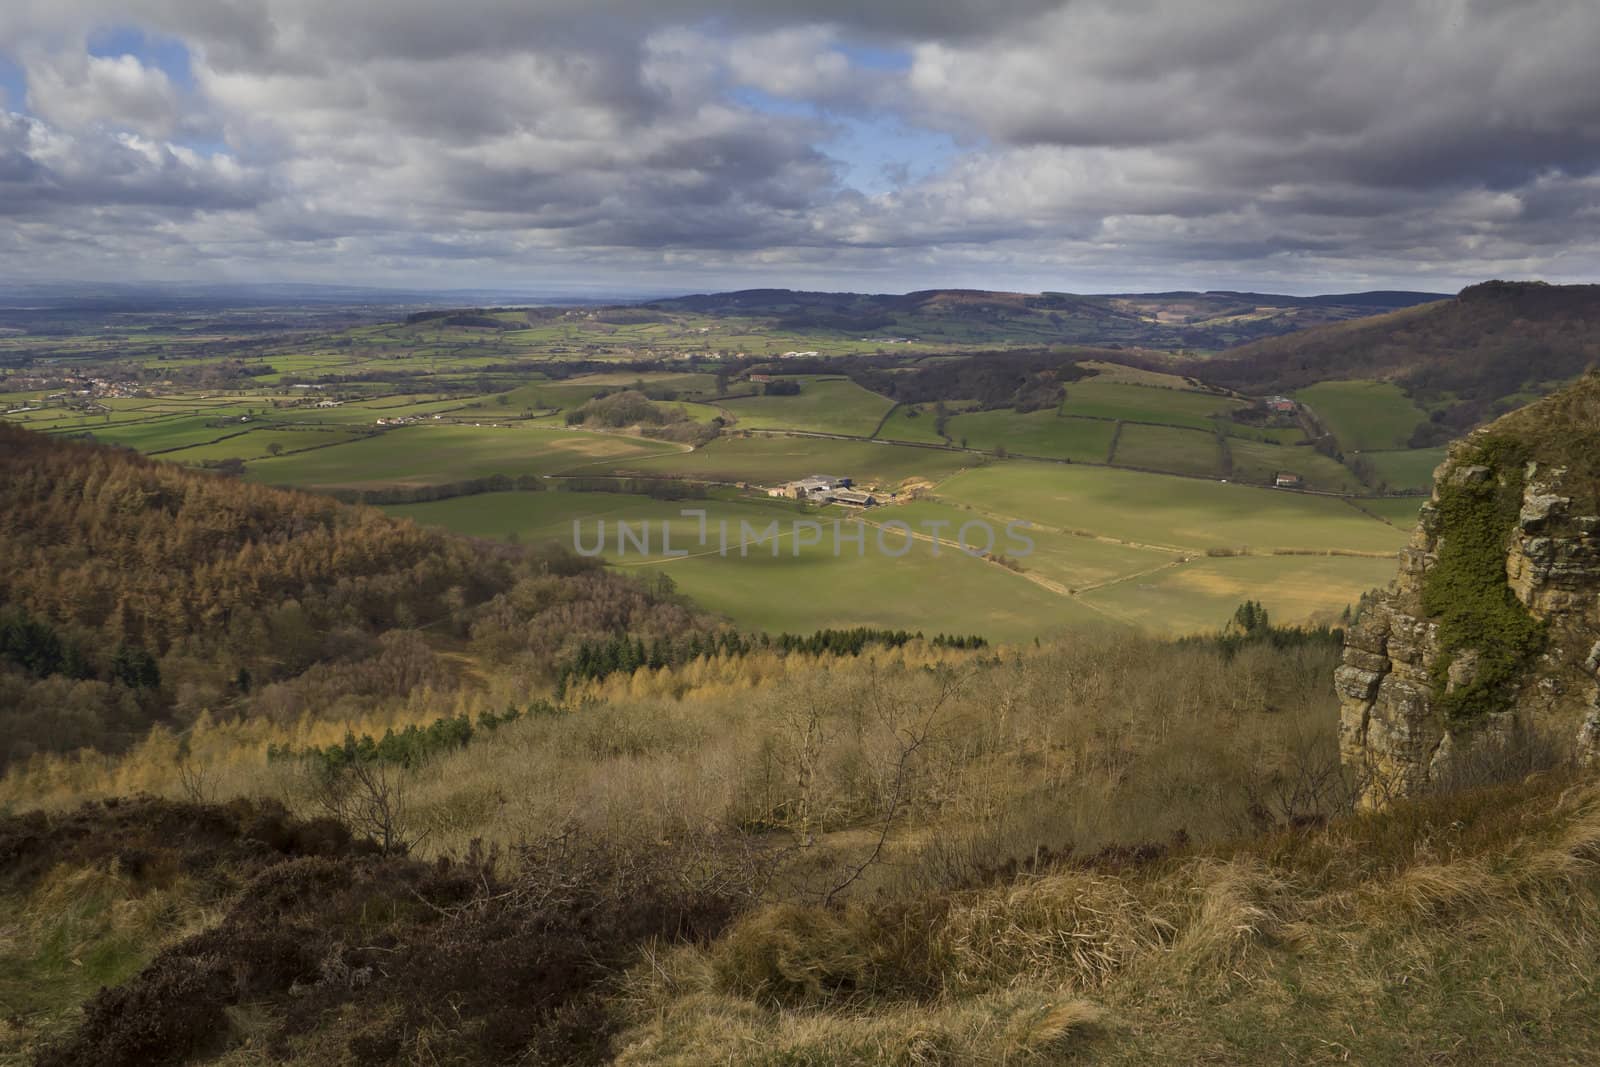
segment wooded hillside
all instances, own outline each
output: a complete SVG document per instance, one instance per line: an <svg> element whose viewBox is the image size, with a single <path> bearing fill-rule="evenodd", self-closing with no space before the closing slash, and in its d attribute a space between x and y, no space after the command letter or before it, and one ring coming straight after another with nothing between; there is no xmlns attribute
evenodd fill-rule
<svg viewBox="0 0 1600 1067"><path fill-rule="evenodd" d="M1569 286L1491 281L1466 288L1456 298L1366 319L1322 327L1241 346L1195 370L1207 381L1255 393L1284 392L1322 381L1344 379L1393 380L1433 414L1432 425L1422 428L1411 444L1418 447L1441 444L1494 417L1526 403L1537 386L1568 381L1600 360L1600 286Z"/></svg>
<svg viewBox="0 0 1600 1067"><path fill-rule="evenodd" d="M202 711L278 715L322 714L347 697L369 702L400 698L419 687L450 688L460 680L423 637L468 639L473 650L516 667L531 682L552 676L556 658L582 642L627 633L649 638L706 625L689 608L552 546L532 549L455 538L316 495L278 490L142 458L128 451L52 439L0 424L0 764L40 750L121 746L158 721L182 721Z"/></svg>

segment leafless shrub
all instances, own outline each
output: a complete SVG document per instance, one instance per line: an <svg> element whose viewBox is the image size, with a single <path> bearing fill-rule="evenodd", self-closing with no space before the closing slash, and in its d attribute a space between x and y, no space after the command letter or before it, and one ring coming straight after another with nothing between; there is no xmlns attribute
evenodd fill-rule
<svg viewBox="0 0 1600 1067"><path fill-rule="evenodd" d="M879 861L896 819L909 801L913 761L934 736L947 706L959 694L967 675L945 669L937 671L938 689L929 703L905 699L902 689L884 687L880 675L874 674L867 692L870 714L892 742L876 839L869 853L857 863L847 867L836 882L823 894L822 903L828 905L860 878L867 869Z"/></svg>
<svg viewBox="0 0 1600 1067"><path fill-rule="evenodd" d="M211 804L216 802L218 793L217 776L214 769L186 757L178 765L178 783L184 798L192 803L201 804Z"/></svg>
<svg viewBox="0 0 1600 1067"><path fill-rule="evenodd" d="M1261 830L1283 825L1294 827L1313 825L1353 811L1360 793L1353 775L1343 766L1335 739L1324 733L1304 733L1291 738L1273 764L1248 766L1244 781L1248 817L1254 825L1248 828Z"/></svg>
<svg viewBox="0 0 1600 1067"><path fill-rule="evenodd" d="M419 845L426 834L415 832L407 817L403 772L376 761L356 760L336 770L312 769L314 799L319 807L354 833L363 836L385 855L406 855Z"/></svg>
<svg viewBox="0 0 1600 1067"><path fill-rule="evenodd" d="M1455 750L1428 782L1426 792L1443 795L1521 780L1533 774L1547 772L1569 765L1572 759L1570 748L1548 733L1535 729L1517 729L1505 735L1482 735L1455 741Z"/></svg>

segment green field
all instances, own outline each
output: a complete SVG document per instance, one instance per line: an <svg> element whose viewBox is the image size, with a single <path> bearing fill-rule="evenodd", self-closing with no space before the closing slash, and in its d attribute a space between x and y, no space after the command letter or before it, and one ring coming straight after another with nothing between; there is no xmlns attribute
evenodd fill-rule
<svg viewBox="0 0 1600 1067"><path fill-rule="evenodd" d="M1114 618L1154 632L1174 635L1219 628L1244 599L1262 602L1278 623L1335 622L1346 606L1353 608L1364 591L1389 584L1395 573L1394 559L1329 556L1247 556L1231 558L1203 558L1089 591L1082 599Z"/></svg>
<svg viewBox="0 0 1600 1067"><path fill-rule="evenodd" d="M965 467L981 462L983 458L948 450L876 442L760 435L724 436L695 451L619 463L618 467L630 473L684 477L713 482L746 482L768 486L818 473L850 477L860 483L892 488L909 479L935 481Z"/></svg>
<svg viewBox="0 0 1600 1067"><path fill-rule="evenodd" d="M232 436L214 443L199 445L161 454L163 459L184 463L198 463L228 459L252 460L267 458L274 444L287 453L316 448L331 447L346 444L354 438L353 432L338 429L294 428L263 428Z"/></svg>
<svg viewBox="0 0 1600 1067"><path fill-rule="evenodd" d="M1364 491L1358 479L1348 467L1305 446L1276 445L1230 438L1228 444L1232 460L1232 480L1270 486L1277 472L1284 471L1298 474L1304 479L1306 488L1347 493L1359 493Z"/></svg>
<svg viewBox="0 0 1600 1067"><path fill-rule="evenodd" d="M1220 477L1220 453L1215 433L1174 427L1136 424L1123 424L1112 462L1120 466L1210 477Z"/></svg>
<svg viewBox="0 0 1600 1067"><path fill-rule="evenodd" d="M881 553L876 528L861 529L864 547L856 545L851 518L834 511L803 511L788 503L725 500L668 502L621 494L547 492L491 494L387 509L390 513L473 536L503 538L513 533L524 543L551 540L573 547L575 519L579 542L586 551L599 547L604 532L605 555L615 566L647 577L664 572L700 606L728 617L742 627L805 633L819 628L857 625L937 632L980 632L994 640L1019 641L1073 626L1102 623L1105 618L1072 598L1058 595L994 564L919 541L909 542L895 529L884 534ZM700 520L680 513L695 507L707 510L707 542L700 544ZM818 522L820 531L803 528L801 540L819 542L796 547L795 522ZM617 520L628 522L633 537L619 553ZM663 554L664 530L673 551L688 551L688 556L666 559ZM648 536L649 555L635 552L635 543ZM837 545L833 534L835 520L843 521ZM776 521L777 537L761 538ZM725 522L728 550L721 550Z"/></svg>
<svg viewBox="0 0 1600 1067"><path fill-rule="evenodd" d="M220 426L215 416L197 415L165 418L154 421L91 425L66 432L91 432L95 441L133 448L143 452L153 452L187 447L208 442L250 428L235 418Z"/></svg>
<svg viewBox="0 0 1600 1067"><path fill-rule="evenodd" d="M1427 416L1396 385L1386 382L1362 381L1337 381L1320 383L1297 391L1294 398L1310 407L1339 441L1343 449L1359 451L1404 448L1412 433Z"/></svg>
<svg viewBox="0 0 1600 1067"><path fill-rule="evenodd" d="M964 542L973 549L983 549L986 530L992 530L996 543L995 550L1016 559L1024 574L1035 575L1059 584L1071 593L1176 561L1182 554L1171 550L1136 547L1088 536L1029 526L1008 530L1005 524L989 520L979 513L943 501L919 501L869 515L875 522L894 518L910 524L913 529L959 546L964 524L979 523L969 528ZM1015 547L1021 537L1031 541L1032 548Z"/></svg>
<svg viewBox="0 0 1600 1067"><path fill-rule="evenodd" d="M247 477L269 484L361 488L441 484L500 474L604 473L614 464L629 464L639 458L681 452L680 446L635 437L568 430L535 423L512 423L496 427L424 423L404 427L335 447L251 463Z"/></svg>
<svg viewBox="0 0 1600 1067"><path fill-rule="evenodd" d="M1061 416L1053 409L1018 414L1008 409L957 414L948 420L947 433L959 443L964 441L969 447L991 451L1003 448L1011 454L1104 463L1115 427L1112 421Z"/></svg>
<svg viewBox="0 0 1600 1067"><path fill-rule="evenodd" d="M1395 451L1375 451L1362 454L1372 464L1380 481L1393 490L1430 489L1433 483L1433 471L1444 459L1446 451L1445 447Z"/></svg>
<svg viewBox="0 0 1600 1067"><path fill-rule="evenodd" d="M1416 499L1343 500L1250 487L1292 469L1314 489L1361 493L1350 470L1302 446L1297 428L1255 428L1226 418L1245 400L1195 389L1179 377L1103 364L1105 375L1068 383L1058 410L976 410L976 400L951 401L942 437L933 404L897 405L837 374L804 374L796 397L756 395L759 384L728 377L731 357L816 348L829 355L877 347L853 338L824 342L757 321L615 309L550 318L495 311L513 330L419 324L361 327L240 356L245 364L275 370L214 390L199 385L210 361L187 338L148 339L167 374L197 373L165 395L101 398L99 412L74 399L12 418L55 433L83 433L189 464L241 459L253 481L313 488L371 488L439 485L496 475L635 475L765 487L814 473L844 475L867 487L922 489L915 502L868 512L869 540L883 523L907 522L922 531L905 559L833 555L815 546L730 560L716 554L613 559L616 567L669 573L695 601L746 626L796 630L852 624L982 632L996 639L1026 638L1070 624L1124 622L1168 632L1216 628L1243 598L1260 599L1285 623L1337 611L1388 574L1416 514ZM392 510L480 537L572 541L572 519L667 522L675 537L690 535L679 504L617 494L560 491L555 479L547 492L492 494ZM1371 442L1395 441L1417 413L1388 386L1345 382L1303 394L1340 436L1362 442L1378 476L1392 485L1424 485L1440 452L1379 450ZM643 386L698 422L731 421L730 431L698 450L631 436L568 429L563 415L599 393ZM1011 518L1030 521L1031 553L998 544L1015 568L934 545L923 523L943 523L947 543L963 523L984 519L1002 532ZM836 516L722 486L703 507L757 524ZM685 358L647 374L630 370L559 377L577 361L658 358L667 352ZM929 360L954 359L961 348L934 334L920 342ZM18 391L4 402L27 407L41 395ZM378 419L419 419L417 423L380 430ZM1225 433L1231 465L1224 465L1216 433ZM1325 554L1275 556L1275 548ZM1115 467L1104 467L1116 435Z"/></svg>
<svg viewBox="0 0 1600 1067"><path fill-rule="evenodd" d="M1086 531L1137 544L1149 544L1191 552L1247 546L1259 552L1279 548L1395 553L1404 543L1404 534L1378 520L1362 514L1338 499L1197 479L1084 466L1011 461L957 474L938 486L939 498L1000 517L1025 518L1057 529Z"/></svg>
<svg viewBox="0 0 1600 1067"><path fill-rule="evenodd" d="M678 393L678 399L687 401L705 398L716 394L716 377L710 374L692 373L665 373L643 374L619 373L598 373L557 380L538 380L521 385L507 392L507 405L511 410L561 408L568 409L580 406L597 394L641 387L653 387Z"/></svg>
<svg viewBox="0 0 1600 1067"><path fill-rule="evenodd" d="M1170 635L1219 628L1242 599L1259 599L1283 623L1332 620L1367 589L1387 583L1394 573L1393 558L1270 554L1217 558L1037 528L1008 530L999 521L987 520L979 512L932 500L866 513L865 551L846 535L836 556L832 528L837 518L851 531L850 516L764 500L659 501L631 494L553 492L488 494L384 509L395 515L477 537L556 543L602 553L615 566L647 575L665 571L695 601L745 627L797 631L843 625L891 626L932 632L977 631L999 640L1018 640L1071 625L1123 623ZM985 547L991 529L997 551L1015 553L1020 573L961 553L958 536L974 551ZM1372 526L1396 546L1404 535L1333 500L1359 527ZM794 523L818 522L817 543L795 547ZM687 508L709 513L702 544L700 519L681 514ZM908 544L898 526L871 528L901 522L921 536ZM619 543L618 520L629 523L631 541ZM666 559L667 546L687 556Z"/></svg>
<svg viewBox="0 0 1600 1067"><path fill-rule="evenodd" d="M877 436L881 440L902 441L935 444L950 444L946 437L941 437L937 431L937 417L933 404L918 405L902 405L896 408L886 420Z"/></svg>
<svg viewBox="0 0 1600 1067"><path fill-rule="evenodd" d="M1102 381L1091 379L1066 384L1067 397L1061 408L1063 414L1164 424L1206 430L1214 429L1213 417L1247 405L1241 401L1208 393L1151 387L1124 382Z"/></svg>
<svg viewBox="0 0 1600 1067"><path fill-rule="evenodd" d="M869 391L846 379L808 376L790 376L780 380L801 382L801 393L794 396L759 396L721 401L720 405L736 416L740 429L786 429L871 437L893 404L891 400Z"/></svg>
<svg viewBox="0 0 1600 1067"><path fill-rule="evenodd" d="M1421 506L1426 502L1426 498L1418 496L1402 498L1366 498L1357 502L1361 509L1377 515L1399 528L1409 530L1415 526Z"/></svg>

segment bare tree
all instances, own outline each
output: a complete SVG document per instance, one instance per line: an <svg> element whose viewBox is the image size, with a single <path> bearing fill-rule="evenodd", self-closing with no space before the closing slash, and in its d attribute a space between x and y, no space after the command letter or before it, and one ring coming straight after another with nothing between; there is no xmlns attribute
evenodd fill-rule
<svg viewBox="0 0 1600 1067"><path fill-rule="evenodd" d="M866 693L866 709L871 718L892 740L892 752L886 766L881 797L882 811L874 844L867 856L858 863L847 867L822 897L823 905L829 905L868 869L880 860L897 817L910 800L913 766L917 756L935 737L943 712L965 683L967 675L942 667L936 673L938 687L934 699L926 702L905 698L898 687L885 687L875 670Z"/></svg>
<svg viewBox="0 0 1600 1067"><path fill-rule="evenodd" d="M789 817L801 847L809 847L814 841L817 816L816 808L817 776L824 754L838 734L839 726L829 721L828 710L823 695L809 688L779 713L783 736L787 744L778 759L793 776L795 795Z"/></svg>
<svg viewBox="0 0 1600 1067"><path fill-rule="evenodd" d="M217 785L215 771L186 757L178 764L178 781L184 797L192 803L201 804L210 804L215 802L217 795Z"/></svg>
<svg viewBox="0 0 1600 1067"><path fill-rule="evenodd" d="M402 772L374 760L357 760L331 773L316 770L314 795L318 804L329 814L357 834L364 836L387 855L403 855L412 851L426 835L413 833L407 817Z"/></svg>

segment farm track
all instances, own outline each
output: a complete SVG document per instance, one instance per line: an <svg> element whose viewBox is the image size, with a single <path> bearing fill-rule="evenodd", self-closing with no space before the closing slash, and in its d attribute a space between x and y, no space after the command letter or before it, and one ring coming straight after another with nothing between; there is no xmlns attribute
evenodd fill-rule
<svg viewBox="0 0 1600 1067"><path fill-rule="evenodd" d="M1076 591L1057 581L1031 571L1015 569L987 556L973 556L957 542L953 542L936 536L911 530L910 535L913 539L950 548L957 552L975 559L980 559L991 565L1025 580L1029 581L1051 593L1064 598L1075 599L1081 590ZM880 530L885 529L883 524L862 518L858 520L865 525Z"/></svg>

